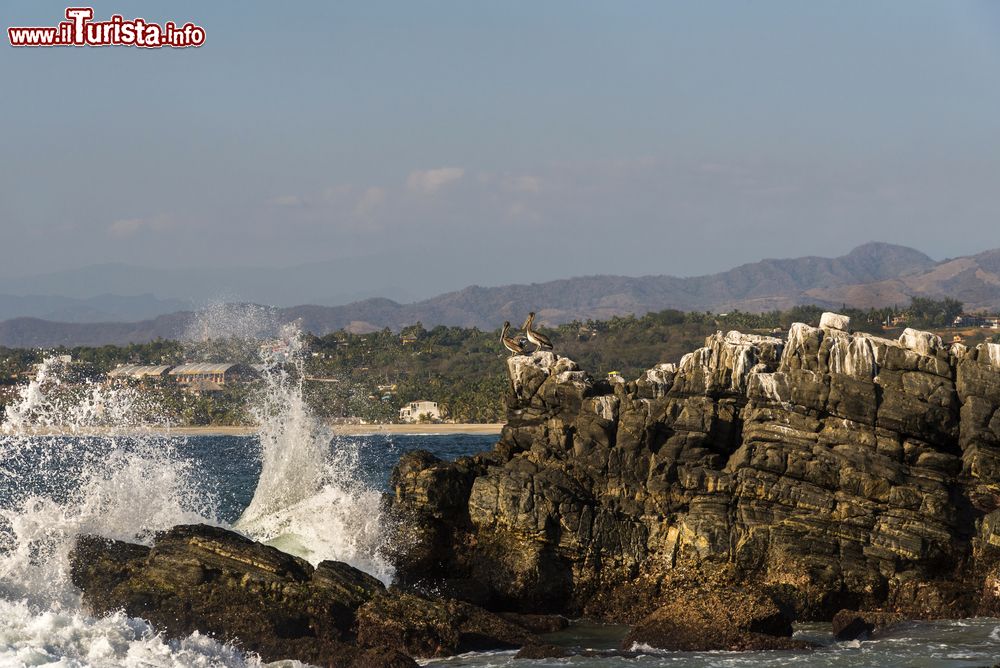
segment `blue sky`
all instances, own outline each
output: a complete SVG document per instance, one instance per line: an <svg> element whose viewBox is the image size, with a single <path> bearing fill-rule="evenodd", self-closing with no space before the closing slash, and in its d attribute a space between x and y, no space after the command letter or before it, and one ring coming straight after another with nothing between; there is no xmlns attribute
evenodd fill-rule
<svg viewBox="0 0 1000 668"><path fill-rule="evenodd" d="M406 285L416 296L475 283L488 285L599 273L696 275L767 257L840 254L869 239L903 243L940 258L1000 247L1000 3L981 2L455 2L150 3L96 2L97 19L119 13L155 21L192 21L207 28L206 45L195 50L113 48L1 49L0 213L6 275L114 261L157 266L268 265L365 258L385 285ZM56 25L66 4L35 1L3 4L3 25Z"/></svg>

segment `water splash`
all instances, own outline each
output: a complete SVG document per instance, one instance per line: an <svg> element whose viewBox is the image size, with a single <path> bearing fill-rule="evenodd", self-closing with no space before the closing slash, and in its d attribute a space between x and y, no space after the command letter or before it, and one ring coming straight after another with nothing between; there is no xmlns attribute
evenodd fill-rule
<svg viewBox="0 0 1000 668"><path fill-rule="evenodd" d="M392 568L382 554L385 535L380 493L360 483L358 443L335 439L330 431L322 426L309 409L303 393L304 364L302 335L296 326L289 325L282 328L279 337L260 346L260 356L263 364L261 389L253 403L253 414L258 424L262 472L252 500L234 527L255 539L269 543L315 563L327 559L343 561L366 571L388 583L392 576Z"/></svg>
<svg viewBox="0 0 1000 668"><path fill-rule="evenodd" d="M150 431L167 427L170 421L155 395L147 393L136 387L114 387L88 378L71 380L72 371L61 357L47 357L37 368L34 377L18 391L16 399L4 409L5 419L0 426L0 434L11 436L30 436L46 432L78 434L103 430L112 435L121 432Z"/></svg>
<svg viewBox="0 0 1000 668"><path fill-rule="evenodd" d="M0 596L25 599L40 609L71 609L78 605L78 593L69 580L69 554L76 536L87 532L134 542L148 542L153 532L186 522L214 522L214 499L194 492L189 463L177 454L176 442L158 430L169 422L157 402L134 387L113 387L94 382L67 382L71 370L57 359L44 360L35 376L6 411L6 419L0 437Z"/></svg>
<svg viewBox="0 0 1000 668"><path fill-rule="evenodd" d="M50 662L75 666L98 665L260 665L231 649L195 635L169 644L154 635L144 623L120 615L97 620L81 613L79 591L71 584L69 554L77 535L88 533L149 545L154 534L177 524L203 522L217 525L217 498L203 489L193 465L181 452L186 441L170 434L171 418L157 392L139 385L115 385L72 377L72 368L57 359L48 359L5 411L0 433L0 665ZM234 528L249 536L318 562L325 559L343 560L389 582L393 572L381 552L386 535L379 492L360 483L358 444L334 439L309 410L303 394L304 361L302 336L295 326L276 327L271 309L217 307L202 314L188 332L188 356L202 362L209 356L237 356L233 361L256 364L263 377L248 409L260 424L261 476L252 501ZM273 335L261 345L261 335Z"/></svg>

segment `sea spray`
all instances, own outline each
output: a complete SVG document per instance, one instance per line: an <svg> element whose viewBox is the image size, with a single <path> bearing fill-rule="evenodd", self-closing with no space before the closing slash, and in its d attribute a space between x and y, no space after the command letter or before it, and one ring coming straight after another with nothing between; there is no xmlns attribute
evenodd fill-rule
<svg viewBox="0 0 1000 668"><path fill-rule="evenodd" d="M87 378L73 378L74 370L61 357L47 357L37 368L30 382L20 388L14 401L5 407L0 433L10 436L29 437L38 433L53 432L68 434L102 431L112 438L128 433L160 431L169 425L169 420L157 400L157 396L143 391L139 387L113 386Z"/></svg>
<svg viewBox="0 0 1000 668"><path fill-rule="evenodd" d="M302 334L293 324L281 328L278 338L260 345L262 383L253 403L252 413L259 427L261 474L252 500L234 527L250 536L317 563L325 559L343 561L372 574L388 583L392 576L392 569L382 552L385 532L380 493L360 483L358 444L354 441L338 439L318 421L308 407L303 390L305 372Z"/></svg>
<svg viewBox="0 0 1000 668"><path fill-rule="evenodd" d="M34 378L6 410L6 419L0 432L0 590L3 599L24 599L40 610L74 609L78 604L78 593L69 580L69 553L78 534L91 533L123 540L147 543L153 532L184 522L214 522L213 499L195 492L190 477L190 464L176 453L175 442L149 426L164 424L163 411L137 388L109 386L89 381L67 383L69 368L54 357L41 363Z"/></svg>
<svg viewBox="0 0 1000 668"><path fill-rule="evenodd" d="M252 526L257 522L293 506L312 496L321 488L327 461L327 446L330 438L308 409L304 398L303 385L304 374L301 337L295 327L285 327L278 339L260 346L262 383L252 403L251 414L258 425L262 470L252 501L238 523Z"/></svg>
<svg viewBox="0 0 1000 668"><path fill-rule="evenodd" d="M38 610L24 601L0 599L0 666L51 666L79 668L90 666L106 668L255 668L265 665L255 657L248 657L234 647L225 645L198 633L179 639L166 640L145 622L119 613L98 620L77 610ZM295 660L271 664L278 668L295 668L305 665Z"/></svg>
<svg viewBox="0 0 1000 668"><path fill-rule="evenodd" d="M75 377L73 366L55 358L46 360L5 411L0 433L0 665L135 666L260 666L257 660L199 635L167 642L143 622L119 614L96 620L81 610L80 595L70 580L70 552L78 535L90 533L121 540L149 544L154 534L177 524L203 522L218 525L218 500L185 454L186 440L170 434L171 414L162 403L163 393L142 384L114 384ZM344 560L389 582L393 571L381 554L385 533L378 492L360 482L358 444L333 438L308 410L303 389L303 339L295 327L277 328L270 309L217 307L204 312L189 332L187 354L196 362L242 355L241 362L256 363L262 377L247 409L260 424L261 476L252 500L235 528L248 535L308 557L314 563L324 559ZM261 346L261 336L274 336Z"/></svg>
<svg viewBox="0 0 1000 668"><path fill-rule="evenodd" d="M145 668L227 667L248 668L264 665L259 659L197 633L178 639L165 639L142 620L119 613L96 619L81 608L80 594L71 581L69 556L77 536L88 533L148 545L155 532L183 523L215 523L217 501L212 493L198 487L193 462L180 454L185 440L169 436L170 419L154 394L140 386L112 385L74 377L73 369L56 357L40 364L35 375L4 412L5 419L0 430L0 666L46 665ZM295 661L279 663L285 668L305 665Z"/></svg>

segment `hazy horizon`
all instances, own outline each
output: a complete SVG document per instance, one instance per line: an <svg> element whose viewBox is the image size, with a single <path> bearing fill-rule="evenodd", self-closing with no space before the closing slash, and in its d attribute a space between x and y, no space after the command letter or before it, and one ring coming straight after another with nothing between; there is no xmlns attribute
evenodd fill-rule
<svg viewBox="0 0 1000 668"><path fill-rule="evenodd" d="M120 262L87 265L58 271L4 277L8 282L0 292L0 297L64 297L83 300L95 300L106 297L145 297L151 295L161 302L170 303L180 300L196 305L206 305L224 302L250 302L282 307L306 304L342 305L375 297L387 298L400 303L412 303L470 287L489 288L537 282L541 283L599 275L640 278L646 276L670 276L683 279L709 276L762 262L801 259L772 257L758 259L706 274L683 276L668 273L652 274L610 274L606 272L585 272L539 281L511 281L493 284L480 282L451 285L415 292L412 286L388 286L363 290L322 293L323 288L318 279L313 293L301 287L303 276L310 277L308 270L315 270L317 278L330 275L338 269L335 263L318 262L279 266L248 266L224 268L194 267L160 267L132 265ZM261 298L261 286L283 278L292 280L289 286L274 285L271 294L283 292L288 296L277 298ZM951 259L933 256L920 249L898 244L889 244L917 251L937 262ZM870 241L857 245L853 250L873 244L888 244L881 241ZM136 279L140 282L131 290L122 287L127 280L132 287ZM819 255L813 257L824 258L844 257L840 255ZM91 277L98 281L96 286L84 280ZM361 262L370 264L370 258L362 258ZM205 280L225 285L208 285Z"/></svg>

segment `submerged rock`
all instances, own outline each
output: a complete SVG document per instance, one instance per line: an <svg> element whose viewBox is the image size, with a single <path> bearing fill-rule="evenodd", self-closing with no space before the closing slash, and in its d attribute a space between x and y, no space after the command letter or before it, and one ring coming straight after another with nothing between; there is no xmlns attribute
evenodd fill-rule
<svg viewBox="0 0 1000 668"><path fill-rule="evenodd" d="M870 638L872 635L904 620L903 616L899 613L879 611L858 611L845 609L840 611L832 618L832 632L838 641Z"/></svg>
<svg viewBox="0 0 1000 668"><path fill-rule="evenodd" d="M451 464L422 456L404 458L394 476L390 504L400 520L395 562L401 581L444 590L494 609L593 616L632 623L670 603L665 597L680 584L718 584L774 594L800 618L830 620L839 609L884 609L915 617L1000 614L1000 480L1000 347L985 345L963 351L946 347L933 335L908 329L897 341L848 331L849 321L830 314L819 329L796 323L784 338L718 333L675 365L659 365L631 383L594 380L573 362L549 352L509 358L508 422L494 451Z"/></svg>
<svg viewBox="0 0 1000 668"><path fill-rule="evenodd" d="M534 644L527 645L517 652L514 659L524 659L537 660L569 657L573 654L565 647L549 644Z"/></svg>
<svg viewBox="0 0 1000 668"><path fill-rule="evenodd" d="M644 647L675 651L704 651L727 650L738 651L810 648L811 644L792 640L792 616L767 595L733 588L692 588L673 591L665 604L640 621L627 635L622 644L622 649L629 650Z"/></svg>
<svg viewBox="0 0 1000 668"><path fill-rule="evenodd" d="M360 646L394 648L416 657L448 656L471 651L514 649L533 641L532 635L524 628L476 606L453 600L433 600L401 592L393 592L374 597L357 612L357 641Z"/></svg>
<svg viewBox="0 0 1000 668"><path fill-rule="evenodd" d="M553 633L565 629L569 626L569 620L560 615L546 615L524 614L505 612L501 612L500 616L508 621L529 631L536 634L542 634Z"/></svg>

